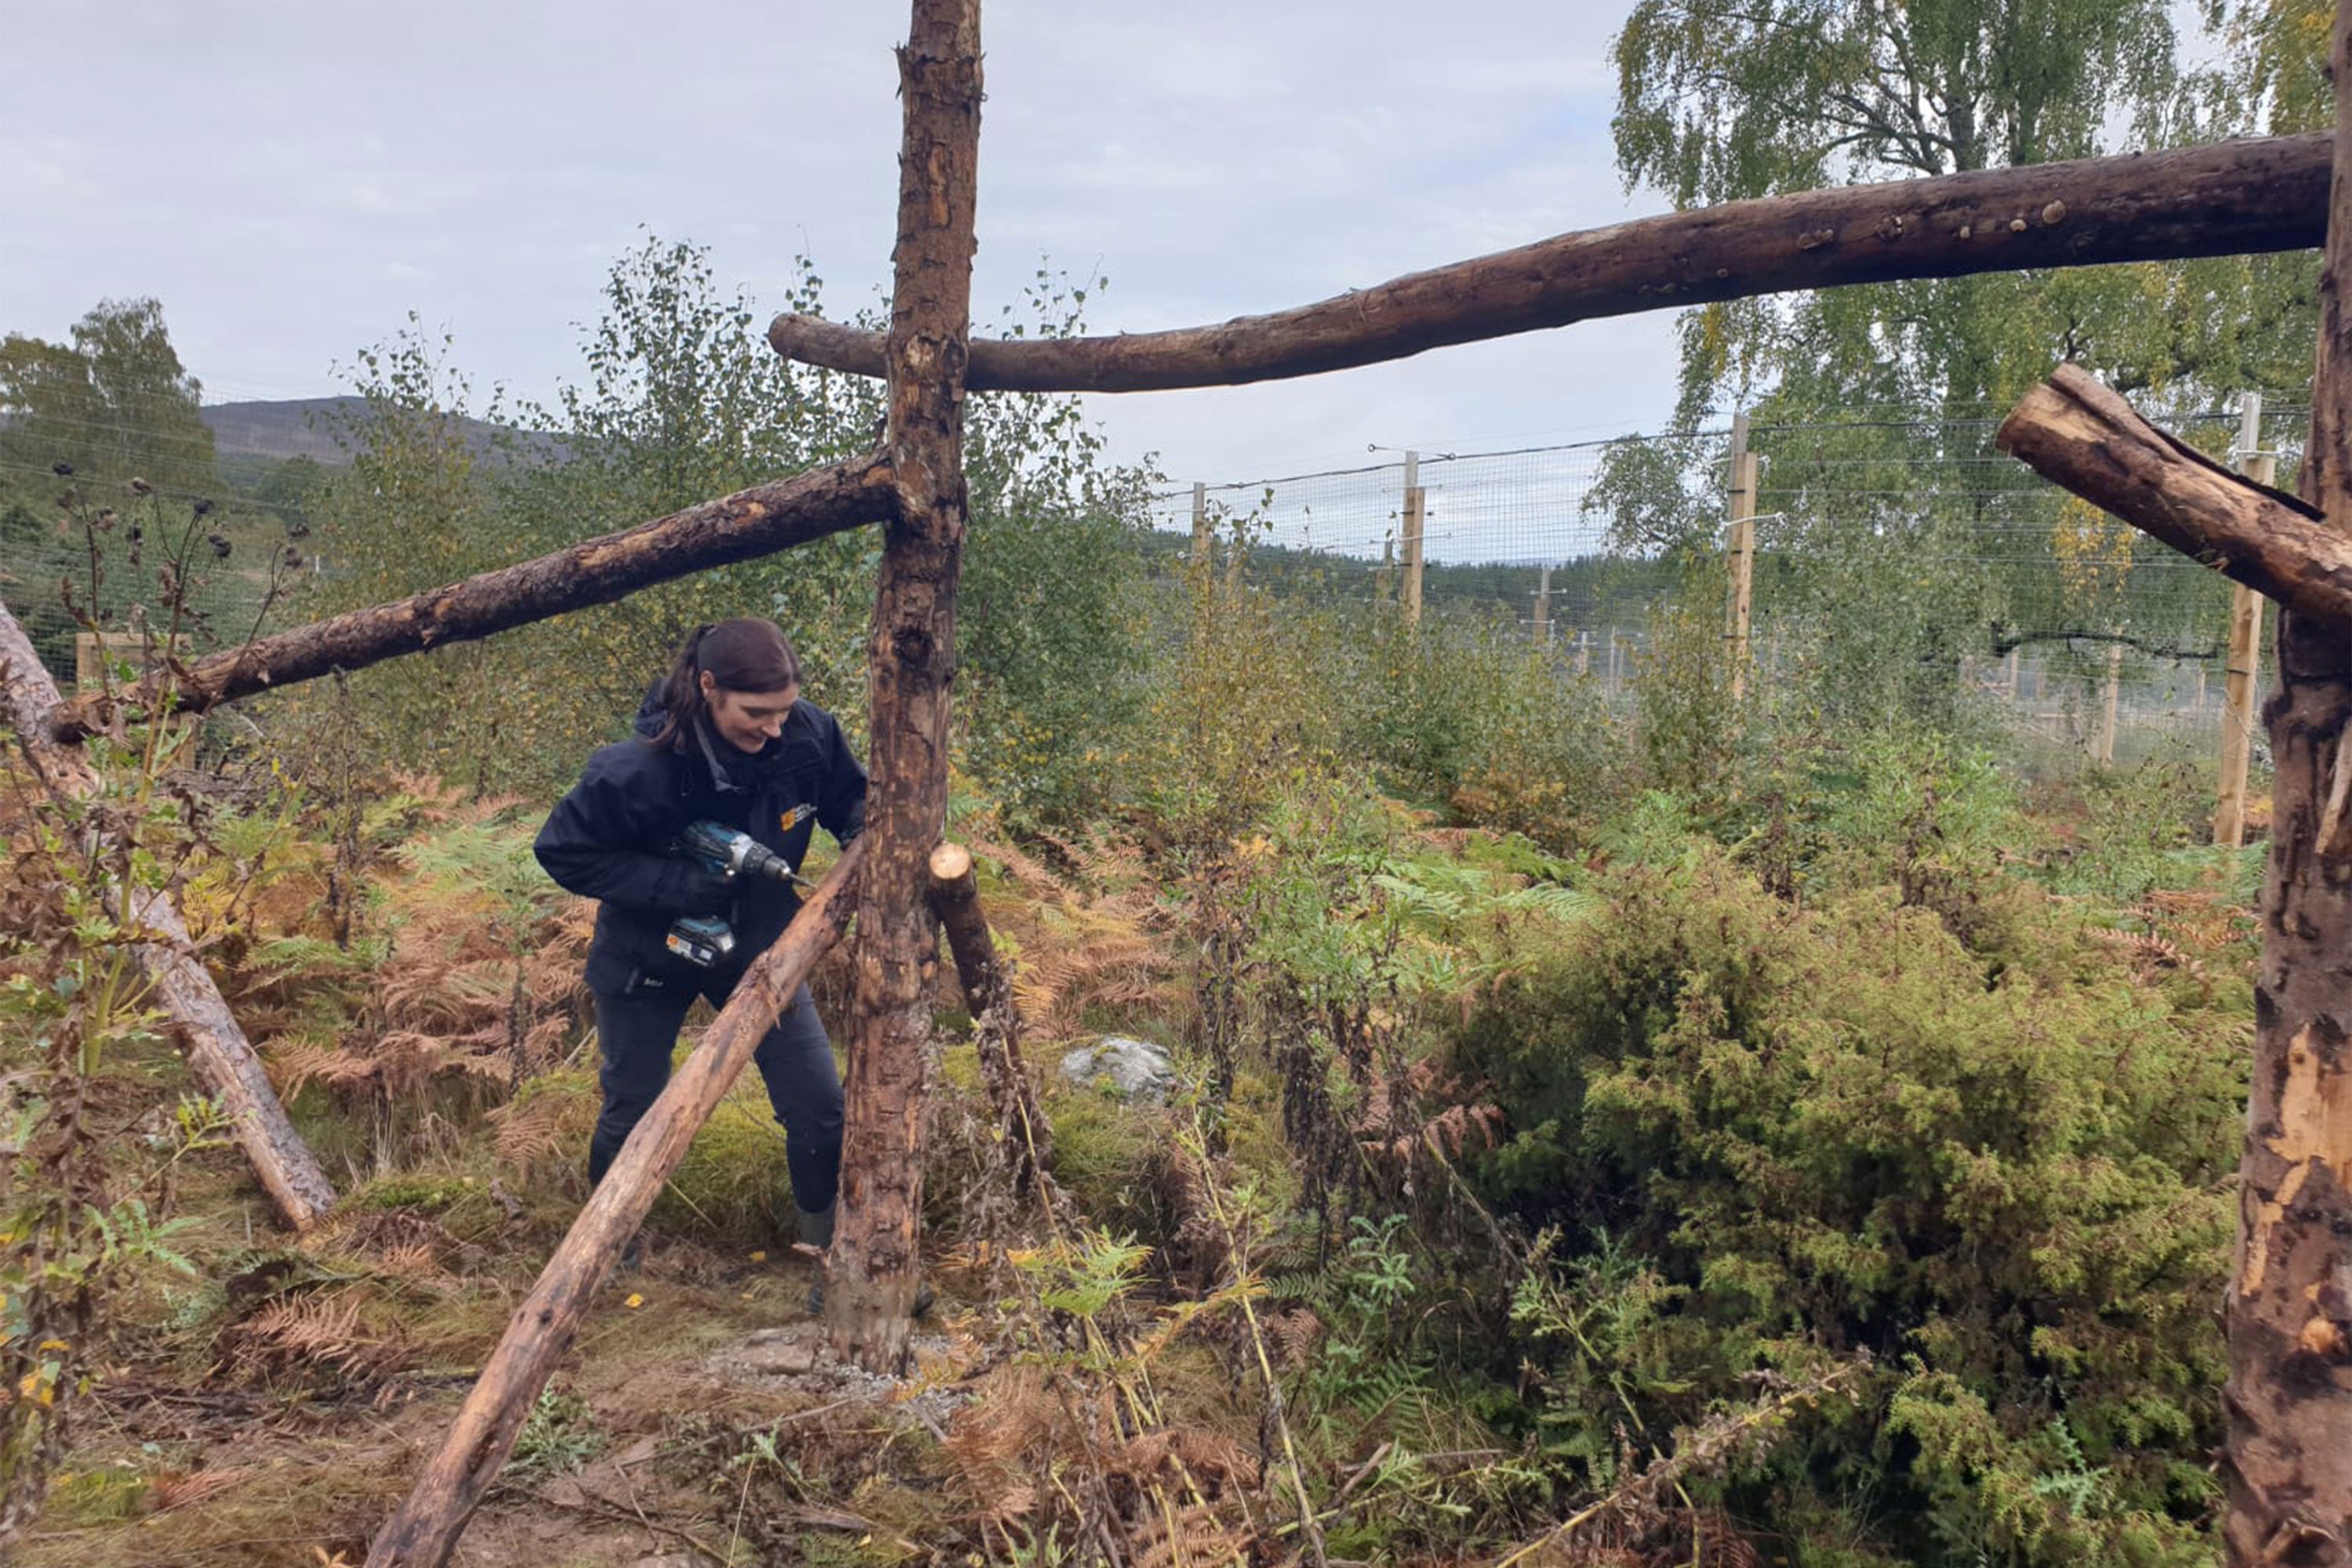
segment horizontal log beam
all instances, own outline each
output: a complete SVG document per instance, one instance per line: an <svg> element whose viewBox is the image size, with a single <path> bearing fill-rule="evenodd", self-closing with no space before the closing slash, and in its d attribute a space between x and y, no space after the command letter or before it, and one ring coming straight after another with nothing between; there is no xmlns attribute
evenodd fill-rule
<svg viewBox="0 0 2352 1568"><path fill-rule="evenodd" d="M2076 365L2063 363L2047 382L2029 392L1996 433L1995 444L2050 479L2177 550L2301 615L2352 631L2352 539L2326 526L2306 502L2235 474L2141 419L2123 398Z"/></svg>
<svg viewBox="0 0 2352 1568"><path fill-rule="evenodd" d="M1127 335L1013 341L972 339L966 381L971 390L1129 392L1240 384L1298 376L1408 357L1431 349L1608 317L1779 292L1906 279L2306 248L2323 241L2330 139L2317 133L2033 165L1739 201L1574 233L1415 274L1296 309L1205 327ZM878 378L883 373L882 336L789 312L771 323L770 344L786 359Z"/></svg>
<svg viewBox="0 0 2352 1568"><path fill-rule="evenodd" d="M59 705L49 721L54 739L70 744L108 725L113 716L151 707L168 679L176 710L200 711L242 697L443 645L469 640L619 598L646 587L715 567L756 558L896 515L891 471L878 456L867 456L758 486L515 565L487 572L392 604L362 609L273 635L149 679L113 696L94 693Z"/></svg>

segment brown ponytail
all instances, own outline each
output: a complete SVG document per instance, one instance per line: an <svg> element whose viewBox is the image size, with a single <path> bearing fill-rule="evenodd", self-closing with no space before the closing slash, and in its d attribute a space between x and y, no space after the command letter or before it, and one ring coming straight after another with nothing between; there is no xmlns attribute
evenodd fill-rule
<svg viewBox="0 0 2352 1568"><path fill-rule="evenodd" d="M697 626L684 640L662 689L663 724L647 743L656 748L682 749L691 723L708 710L699 677L708 672L720 689L762 694L782 691L802 683L797 655L781 629L768 619L746 617Z"/></svg>

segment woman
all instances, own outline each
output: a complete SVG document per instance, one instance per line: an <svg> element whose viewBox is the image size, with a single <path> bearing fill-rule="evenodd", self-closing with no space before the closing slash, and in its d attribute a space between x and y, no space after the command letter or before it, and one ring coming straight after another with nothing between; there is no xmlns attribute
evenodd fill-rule
<svg viewBox="0 0 2352 1568"><path fill-rule="evenodd" d="M635 721L636 738L596 750L579 782L553 810L534 844L539 862L562 888L601 902L586 970L601 1042L603 1105L588 1154L591 1184L602 1179L632 1129L666 1085L681 1022L697 994L722 1006L747 965L782 933L800 905L790 885L764 878L729 879L676 852L680 833L704 819L745 832L797 868L820 824L845 847L862 830L867 779L831 714L801 698L799 661L781 629L766 619L740 618L697 627L682 646L670 674L650 690ZM843 1089L825 1031L803 984L754 1053L774 1110L787 1133L787 1162L803 1240L822 1248L832 1241L843 1122ZM690 916L720 916L733 931L734 947L705 968L671 950L671 925Z"/></svg>

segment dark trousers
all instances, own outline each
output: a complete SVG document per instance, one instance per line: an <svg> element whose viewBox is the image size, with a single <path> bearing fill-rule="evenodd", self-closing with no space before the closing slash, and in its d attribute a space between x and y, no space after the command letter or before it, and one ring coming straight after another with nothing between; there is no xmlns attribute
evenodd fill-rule
<svg viewBox="0 0 2352 1568"><path fill-rule="evenodd" d="M775 1115L787 1132L786 1160L795 1202L803 1210L822 1211L833 1204L837 1189L844 1121L844 1093L829 1041L806 985L801 986L753 1054ZM592 1184L601 1180L633 1129L667 1084L678 1032L697 991L689 985L677 985L664 990L627 994L594 994L604 1100L590 1147L589 1174ZM710 997L715 1005L724 1004L724 989Z"/></svg>

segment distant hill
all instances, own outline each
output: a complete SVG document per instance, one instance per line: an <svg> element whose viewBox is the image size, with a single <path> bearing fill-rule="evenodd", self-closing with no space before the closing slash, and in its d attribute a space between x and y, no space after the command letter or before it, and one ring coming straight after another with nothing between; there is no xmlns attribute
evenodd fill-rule
<svg viewBox="0 0 2352 1568"><path fill-rule="evenodd" d="M349 454L338 442L336 436L364 412L365 399L353 395L319 398L229 402L205 406L200 414L215 435L216 452L224 460L239 456L280 460L304 456L325 465L341 466L348 461ZM489 456L502 427L469 417L462 422L478 455ZM543 452L556 450L554 437L541 437L536 443Z"/></svg>

